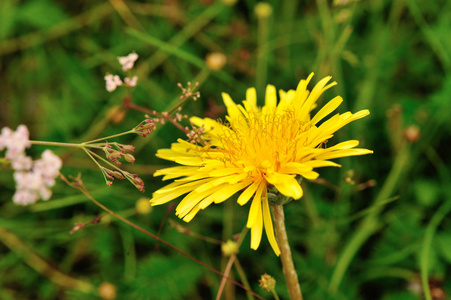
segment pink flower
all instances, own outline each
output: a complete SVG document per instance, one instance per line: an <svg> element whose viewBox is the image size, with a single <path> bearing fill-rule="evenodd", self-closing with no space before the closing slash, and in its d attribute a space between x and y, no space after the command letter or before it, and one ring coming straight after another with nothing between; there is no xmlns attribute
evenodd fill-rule
<svg viewBox="0 0 451 300"><path fill-rule="evenodd" d="M49 150L44 151L41 158L33 162L31 158L25 155L25 149L31 146L29 139L29 131L25 125L20 125L15 132L6 127L1 130L0 139L0 151L6 148L6 159L10 161L12 168L16 171L13 176L16 184L16 192L13 197L14 204L23 205L27 205L35 203L39 199L48 200L52 193L50 189L55 183L55 178L59 175L59 171L62 167L62 163L61 159Z"/></svg>
<svg viewBox="0 0 451 300"><path fill-rule="evenodd" d="M130 53L129 55L121 57L117 57L119 62L122 66L123 71L127 71L133 68L134 66L135 61L138 59L138 54L134 53Z"/></svg>
<svg viewBox="0 0 451 300"><path fill-rule="evenodd" d="M16 158L16 159L12 161L12 168L15 170L28 170L32 168L33 164L31 157L23 155Z"/></svg>
<svg viewBox="0 0 451 300"><path fill-rule="evenodd" d="M13 197L13 201L15 204L24 206L28 205L33 204L37 201L38 197L38 195L28 190L17 190Z"/></svg>
<svg viewBox="0 0 451 300"><path fill-rule="evenodd" d="M114 91L117 87L117 86L121 86L123 83L118 75L107 74L104 78L106 82L106 89L109 93L110 92Z"/></svg>
<svg viewBox="0 0 451 300"><path fill-rule="evenodd" d="M133 78L125 77L124 79L125 85L129 87L135 87L137 83L138 79L138 77L136 76L131 77Z"/></svg>
<svg viewBox="0 0 451 300"><path fill-rule="evenodd" d="M7 147L7 151L5 157L8 160L13 161L23 156L24 156L25 149L31 146L29 139L29 131L25 125L19 125L16 131L12 131L9 127L4 127L1 132L0 139L0 151Z"/></svg>

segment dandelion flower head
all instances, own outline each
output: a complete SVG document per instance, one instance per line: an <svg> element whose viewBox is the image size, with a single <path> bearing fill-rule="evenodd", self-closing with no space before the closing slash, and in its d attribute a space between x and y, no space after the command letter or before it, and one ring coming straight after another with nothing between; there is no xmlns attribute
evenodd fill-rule
<svg viewBox="0 0 451 300"><path fill-rule="evenodd" d="M261 241L263 228L274 251L279 256L280 251L275 238L268 199L268 189L275 187L279 193L294 199L300 199L304 194L297 178L315 179L320 175L313 169L330 166L341 166L329 160L334 158L370 154L371 150L356 148L359 143L356 139L339 143L331 147L326 147L325 143L342 127L369 114L369 110L363 110L356 113L347 112L342 114L336 114L324 121L323 119L333 112L343 101L340 96L333 98L311 118L311 112L322 93L337 83L328 83L332 77L327 77L319 81L311 91L307 91L307 86L313 76L313 72L306 80L301 80L296 90L280 91L278 104L276 89L271 84L266 87L265 104L262 108L257 106L256 90L252 87L246 91L246 100L237 105L227 93L221 94L227 109L226 123L206 118L191 117L192 124L203 128L205 143L192 143L180 139L169 149L160 149L156 155L160 158L176 162L179 166L158 170L154 176L164 175L163 180L179 178L172 183L156 191L150 201L152 205L161 205L186 194L176 209L176 214L186 222L190 222L198 212L213 203L220 203L239 193L237 204L244 205L251 202L246 226L251 229L251 249L257 249Z"/></svg>

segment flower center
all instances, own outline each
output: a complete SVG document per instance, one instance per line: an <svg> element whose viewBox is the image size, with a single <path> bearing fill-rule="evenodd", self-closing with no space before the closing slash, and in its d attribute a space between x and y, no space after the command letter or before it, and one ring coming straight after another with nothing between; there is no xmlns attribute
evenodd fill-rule
<svg viewBox="0 0 451 300"><path fill-rule="evenodd" d="M281 166L288 162L296 161L296 156L299 148L305 146L308 137L307 132L311 126L309 122L303 122L297 119L294 111L286 111L282 113L278 113L272 112L263 114L262 112L250 113L247 118L232 119L228 125L229 130L225 130L219 137L222 143L224 156L224 160L238 167L255 167L259 176L266 175L265 173L269 170L277 172Z"/></svg>

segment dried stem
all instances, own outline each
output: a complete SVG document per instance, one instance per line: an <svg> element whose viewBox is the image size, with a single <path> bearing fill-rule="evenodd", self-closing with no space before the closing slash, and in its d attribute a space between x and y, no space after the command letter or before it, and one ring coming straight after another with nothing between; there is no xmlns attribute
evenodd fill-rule
<svg viewBox="0 0 451 300"><path fill-rule="evenodd" d="M140 106L135 104L130 101L130 98L126 97L123 101L123 104L125 108L139 111L153 115L159 118L163 118L174 125L175 126L179 129L186 134L190 131L187 130L180 124L171 118L169 114L165 115L157 112L153 110Z"/></svg>
<svg viewBox="0 0 451 300"><path fill-rule="evenodd" d="M286 231L284 218L283 205L272 205L271 207L273 214L275 230L277 240L281 253L280 257L282 262L283 270L287 285L290 297L293 300L301 300L303 299L295 267L293 261Z"/></svg>

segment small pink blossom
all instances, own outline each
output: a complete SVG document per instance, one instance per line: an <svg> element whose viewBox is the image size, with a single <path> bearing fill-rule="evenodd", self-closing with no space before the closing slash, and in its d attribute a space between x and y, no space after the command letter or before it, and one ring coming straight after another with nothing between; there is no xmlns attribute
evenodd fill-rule
<svg viewBox="0 0 451 300"><path fill-rule="evenodd" d="M18 205L26 206L27 205L34 204L38 199L38 195L28 190L17 190L13 197L13 202Z"/></svg>
<svg viewBox="0 0 451 300"><path fill-rule="evenodd" d="M107 74L104 78L106 82L106 90L109 92L115 91L117 87L122 85L123 83L119 76L117 75Z"/></svg>
<svg viewBox="0 0 451 300"><path fill-rule="evenodd" d="M5 158L8 160L13 161L23 156L26 148L31 146L29 139L29 131L25 125L19 125L16 131L12 131L9 127L4 127L1 132L0 139L0 151L7 147Z"/></svg>
<svg viewBox="0 0 451 300"><path fill-rule="evenodd" d="M59 171L62 167L62 163L61 159L49 150L44 151L41 158L33 162L32 159L25 154L25 148L32 146L29 137L29 131L25 125L20 125L15 132L6 127L1 130L0 139L0 151L6 148L6 154L5 158L11 162L11 166L15 171L13 176L16 184L16 192L13 197L13 202L19 205L25 205L34 204L40 198L47 201L50 198L52 193L50 189L55 183L55 178L59 175Z"/></svg>
<svg viewBox="0 0 451 300"><path fill-rule="evenodd" d="M134 53L130 53L130 54L126 56L118 57L118 60L119 62L122 66L123 71L127 71L133 68L134 66L135 61L138 59L138 54Z"/></svg>
<svg viewBox="0 0 451 300"><path fill-rule="evenodd" d="M15 170L28 170L32 168L33 164L31 157L23 155L16 158L16 159L12 161L12 168Z"/></svg>
<svg viewBox="0 0 451 300"><path fill-rule="evenodd" d="M125 77L124 79L125 85L129 87L135 87L137 85L138 77L136 76L131 77L133 78Z"/></svg>

